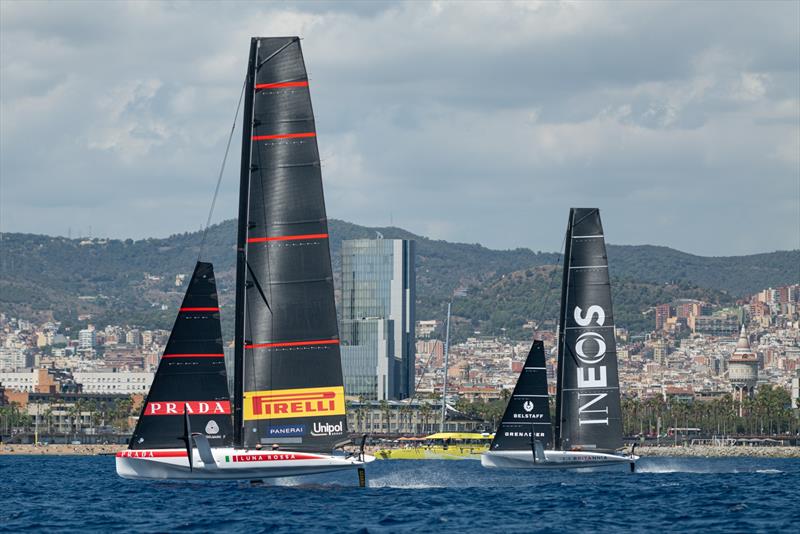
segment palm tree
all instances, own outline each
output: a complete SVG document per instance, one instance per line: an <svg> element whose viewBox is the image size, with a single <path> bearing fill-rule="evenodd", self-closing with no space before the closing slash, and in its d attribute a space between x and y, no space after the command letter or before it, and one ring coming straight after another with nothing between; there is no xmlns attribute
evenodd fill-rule
<svg viewBox="0 0 800 534"><path fill-rule="evenodd" d="M110 417L110 408L108 400L104 400L100 403L99 407L101 418L101 426L106 426Z"/></svg>
<svg viewBox="0 0 800 534"><path fill-rule="evenodd" d="M77 433L77 416L79 413L79 409L77 403L72 403L67 409L67 418L69 425L70 429L74 435Z"/></svg>
<svg viewBox="0 0 800 534"><path fill-rule="evenodd" d="M85 409L86 402L82 399L78 399L73 406L74 408L74 417L75 427L77 428L76 433L83 433L83 417L82 415Z"/></svg>
<svg viewBox="0 0 800 534"><path fill-rule="evenodd" d="M432 415L433 410L429 402L424 402L420 408L420 414L423 421L423 426L422 433L426 433L430 430L428 425L430 416Z"/></svg>
<svg viewBox="0 0 800 534"><path fill-rule="evenodd" d="M52 404L48 404L46 409L43 415L45 419L46 423L47 432L48 436L52 434L52 417L53 413Z"/></svg>
<svg viewBox="0 0 800 534"><path fill-rule="evenodd" d="M386 433L388 434L390 430L390 412L391 414L390 407L388 401L384 399L379 402L380 411L381 411L384 417Z"/></svg>
<svg viewBox="0 0 800 534"><path fill-rule="evenodd" d="M114 403L114 417L117 421L118 426L123 430L128 430L128 420L132 407L132 403L130 398L123 398L121 399L116 399Z"/></svg>
<svg viewBox="0 0 800 534"><path fill-rule="evenodd" d="M363 419L364 417L364 406L365 400L362 394L358 399L358 406L355 410L357 424L358 432L362 432L364 429Z"/></svg>
<svg viewBox="0 0 800 534"><path fill-rule="evenodd" d="M90 425L96 435L97 429L99 422L99 417L97 412L98 408L96 400L91 400L86 403L85 409L89 412Z"/></svg>

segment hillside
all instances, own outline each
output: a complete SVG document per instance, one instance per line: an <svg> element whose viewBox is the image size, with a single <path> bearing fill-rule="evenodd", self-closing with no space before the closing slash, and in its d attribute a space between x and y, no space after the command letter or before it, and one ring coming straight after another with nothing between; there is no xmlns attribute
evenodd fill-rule
<svg viewBox="0 0 800 534"><path fill-rule="evenodd" d="M609 245L608 250L609 264L613 274L640 281L660 284L671 283L687 283L695 286L723 291L737 297L746 296L767 287L775 287L800 281L800 250L771 252L744 256L718 257L704 257L693 255L665 247L648 245L635 246L625 245Z"/></svg>
<svg viewBox="0 0 800 534"><path fill-rule="evenodd" d="M3 234L0 243L0 311L24 318L42 317L51 309L58 320L77 325L78 314L91 313L96 324L135 324L150 328L168 328L174 318L174 311L184 288L175 286L175 274L190 273L199 252L200 232L176 234L165 239L87 241L28 234ZM340 247L342 239L373 238L379 231L385 238L408 238L417 240L417 268L418 318L442 318L445 304L459 288L468 295L455 301L454 311L473 326L493 333L503 327L515 332L525 320L550 317L558 299L549 293L551 270L536 268L557 263L561 255L521 249L497 251L478 245L433 240L396 228L370 228L331 219L330 228L335 277L338 285ZM664 247L608 245L618 324L638 331L652 323L641 314L655 304L679 297L695 297L722 303L767 287L799 281L800 250L726 258L708 258L695 256ZM231 308L234 270L235 221L230 220L209 228L203 259L215 263L223 308ZM537 310L542 301L548 302L539 316ZM223 313L224 324L232 318Z"/></svg>
<svg viewBox="0 0 800 534"><path fill-rule="evenodd" d="M512 338L520 339L530 335L530 330L526 331L522 328L524 323L531 320L541 324L551 323L551 328L555 326L560 299L562 268L553 266L546 266L504 275L480 287L473 288L466 297L454 300L452 312L454 317L466 319L463 321L454 321L456 334L462 337L475 330L492 335L504 334ZM622 278L612 274L612 297L616 324L637 333L652 330L654 322L653 307L664 302L670 302L679 298L689 298L701 300L718 305L731 305L735 300L729 293L693 286L685 282L666 284L659 284Z"/></svg>

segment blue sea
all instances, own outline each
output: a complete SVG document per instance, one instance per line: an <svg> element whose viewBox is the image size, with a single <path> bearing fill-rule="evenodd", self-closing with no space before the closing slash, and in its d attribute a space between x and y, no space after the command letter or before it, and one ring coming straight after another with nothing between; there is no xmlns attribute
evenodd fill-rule
<svg viewBox="0 0 800 534"><path fill-rule="evenodd" d="M113 457L0 456L0 531L95 532L321 532L387 533L392 532L636 532L669 530L711 532L797 532L800 521L800 460L740 458L733 459L643 458L635 474L623 472L522 471L486 470L476 461L375 461L368 466L368 488L358 488L356 471L320 476L279 479L262 487L240 482L150 482L123 480L116 476Z"/></svg>

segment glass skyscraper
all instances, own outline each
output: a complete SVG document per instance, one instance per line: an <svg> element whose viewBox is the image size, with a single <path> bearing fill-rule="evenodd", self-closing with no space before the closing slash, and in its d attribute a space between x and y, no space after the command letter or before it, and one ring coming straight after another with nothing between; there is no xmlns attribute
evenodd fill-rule
<svg viewBox="0 0 800 534"><path fill-rule="evenodd" d="M345 390L348 395L361 396L368 400L396 400L410 397L414 393L415 375L414 367L415 359L414 326L415 322L415 242L410 240L382 239L360 239L342 241L342 289L341 308L342 316L341 333L343 370L345 379Z"/></svg>

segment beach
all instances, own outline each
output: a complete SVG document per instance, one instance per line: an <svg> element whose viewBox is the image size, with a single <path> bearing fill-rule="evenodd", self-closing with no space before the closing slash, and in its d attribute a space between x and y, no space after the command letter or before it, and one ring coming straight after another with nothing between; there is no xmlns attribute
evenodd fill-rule
<svg viewBox="0 0 800 534"><path fill-rule="evenodd" d="M690 446L648 447L637 447L636 454L645 457L650 456L691 457L752 457L775 458L800 458L800 447L769 446L765 447L741 446L731 446L721 447L700 445Z"/></svg>
<svg viewBox="0 0 800 534"><path fill-rule="evenodd" d="M2 444L0 447L0 455L75 455L79 456L110 455L127 448L127 445L107 444L82 444L78 445L66 444L52 444L35 446L31 444Z"/></svg>
<svg viewBox="0 0 800 534"><path fill-rule="evenodd" d="M697 446L643 447L637 447L636 454L645 457L651 456L656 457L750 457L775 458L800 458L800 447L762 447L740 446L717 447L695 445ZM119 451L126 449L127 445L105 444L76 445L64 444L53 444L41 446L14 444L2 444L0 448L0 455L71 455L86 456L114 454Z"/></svg>

